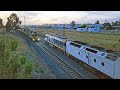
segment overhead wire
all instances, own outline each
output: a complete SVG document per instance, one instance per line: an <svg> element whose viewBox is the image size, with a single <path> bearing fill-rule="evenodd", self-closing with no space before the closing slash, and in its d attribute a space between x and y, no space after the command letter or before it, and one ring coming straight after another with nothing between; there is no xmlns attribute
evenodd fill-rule
<svg viewBox="0 0 120 90"><path fill-rule="evenodd" d="M83 18L82 16L83 20L87 19L87 17L89 17L91 15L103 15L104 13L104 16L109 16L117 18L116 19L120 17L120 16L120 14L115 14L104 12L100 11L102 12L96 11L92 11L88 12L89 13L85 16ZM113 16L115 15L119 15L119 16Z"/></svg>

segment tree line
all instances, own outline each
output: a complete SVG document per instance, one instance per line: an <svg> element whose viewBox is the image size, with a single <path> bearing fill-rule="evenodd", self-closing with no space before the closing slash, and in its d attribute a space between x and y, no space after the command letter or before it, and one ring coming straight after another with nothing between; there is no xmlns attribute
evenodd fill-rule
<svg viewBox="0 0 120 90"><path fill-rule="evenodd" d="M105 19L105 22L103 24L103 28L106 30L110 30L119 29L120 27L120 21L116 21L111 23L106 21ZM70 24L72 29L75 25L77 23L74 21L73 20ZM83 24L79 26L81 27L79 28L85 28L89 25L85 24ZM96 24L100 24L99 20L98 20L94 23ZM115 27L114 28L114 26L115 26Z"/></svg>

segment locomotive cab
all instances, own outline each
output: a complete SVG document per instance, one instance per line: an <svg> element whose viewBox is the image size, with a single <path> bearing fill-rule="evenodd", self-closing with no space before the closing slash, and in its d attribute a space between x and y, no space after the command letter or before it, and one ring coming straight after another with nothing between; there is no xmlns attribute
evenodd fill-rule
<svg viewBox="0 0 120 90"><path fill-rule="evenodd" d="M40 39L39 34L38 36L37 32L32 32L32 40L35 41L39 41Z"/></svg>

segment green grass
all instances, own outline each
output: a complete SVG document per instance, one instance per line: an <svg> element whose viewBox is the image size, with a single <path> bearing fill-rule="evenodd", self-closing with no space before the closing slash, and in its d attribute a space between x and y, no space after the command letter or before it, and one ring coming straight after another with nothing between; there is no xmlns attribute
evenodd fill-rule
<svg viewBox="0 0 120 90"><path fill-rule="evenodd" d="M29 48L29 46L24 43L23 44L23 39L22 39L19 37L17 37L12 34L8 32L5 33L5 35L1 33L1 30L0 32L0 79L29 79L33 78L32 75L33 69L35 72L36 68L37 70L36 63L33 61L36 60L36 56L33 53ZM44 70L43 69L39 69L43 71L38 73L44 73Z"/></svg>
<svg viewBox="0 0 120 90"><path fill-rule="evenodd" d="M65 30L65 36L74 40L80 41L88 43L92 45L94 45L106 48L106 49L110 49L114 50L118 52L120 52L120 35L107 34L93 33L83 32L71 31L71 32L67 30L66 32ZM52 33L57 33L61 35L63 35L63 31L61 30L38 30L39 33L44 34L49 33L47 34Z"/></svg>

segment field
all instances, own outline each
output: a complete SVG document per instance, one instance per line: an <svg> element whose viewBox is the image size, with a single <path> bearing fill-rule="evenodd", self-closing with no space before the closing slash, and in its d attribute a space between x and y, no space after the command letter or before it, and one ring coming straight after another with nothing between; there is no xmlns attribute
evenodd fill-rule
<svg viewBox="0 0 120 90"><path fill-rule="evenodd" d="M62 31L64 30L38 30L37 29L38 33L42 34L51 33L57 33L61 35L63 35L64 33L65 36L74 40L80 41L88 43L92 45L94 45L106 48L106 49L110 49L116 51L120 53L120 35L110 34L104 33L106 34L102 33L93 33L83 32L71 31L65 30L65 32Z"/></svg>

